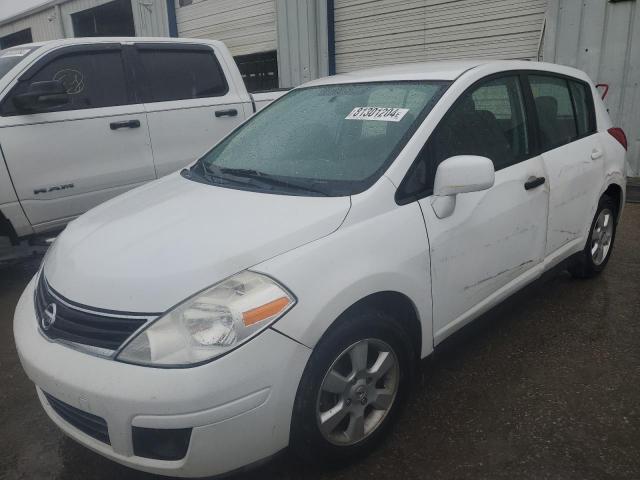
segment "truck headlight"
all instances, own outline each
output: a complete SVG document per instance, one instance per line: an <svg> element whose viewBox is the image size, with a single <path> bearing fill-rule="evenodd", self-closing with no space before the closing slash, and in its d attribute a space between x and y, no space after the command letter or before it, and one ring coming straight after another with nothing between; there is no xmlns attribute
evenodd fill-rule
<svg viewBox="0 0 640 480"><path fill-rule="evenodd" d="M157 366L187 366L204 362L226 353L244 343L282 316L295 304L294 296L274 280L264 275L249 271L243 271L186 300L153 322L129 342L117 356L118 360L130 363Z"/></svg>

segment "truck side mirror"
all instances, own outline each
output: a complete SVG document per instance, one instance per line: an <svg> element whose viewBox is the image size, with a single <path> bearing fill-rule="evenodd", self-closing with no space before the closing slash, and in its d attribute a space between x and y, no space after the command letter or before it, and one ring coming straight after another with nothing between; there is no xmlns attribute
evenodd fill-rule
<svg viewBox="0 0 640 480"><path fill-rule="evenodd" d="M466 193L486 190L494 186L495 174L493 162L485 157L470 155L461 155L448 158L438 166L435 177L433 195L431 203L434 212L438 218L444 218L450 216L455 209L456 195Z"/></svg>
<svg viewBox="0 0 640 480"><path fill-rule="evenodd" d="M43 111L69 103L70 99L68 94L62 82L54 81L46 81L34 82L30 84L28 92L16 95L12 99L14 105L18 111L27 113Z"/></svg>

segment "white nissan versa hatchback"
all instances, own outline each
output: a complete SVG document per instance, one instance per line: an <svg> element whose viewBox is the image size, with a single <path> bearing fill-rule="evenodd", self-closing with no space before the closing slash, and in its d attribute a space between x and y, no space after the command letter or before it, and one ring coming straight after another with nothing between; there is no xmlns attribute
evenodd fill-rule
<svg viewBox="0 0 640 480"><path fill-rule="evenodd" d="M237 128L189 168L119 196L75 220L59 237L19 301L13 328L21 361L48 415L71 437L108 458L140 470L187 477L221 474L260 461L288 446L308 459L324 461L349 458L369 451L391 426L409 386L413 364L455 331L565 258L574 277L589 277L603 270L610 256L625 192L625 136L614 128L591 80L581 71L555 65L520 61L480 62L463 61L400 66L323 78L291 91Z"/></svg>

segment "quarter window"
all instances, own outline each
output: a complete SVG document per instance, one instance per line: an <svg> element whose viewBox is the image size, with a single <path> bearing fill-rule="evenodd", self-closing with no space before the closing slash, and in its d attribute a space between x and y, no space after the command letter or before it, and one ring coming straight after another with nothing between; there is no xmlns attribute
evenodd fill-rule
<svg viewBox="0 0 640 480"><path fill-rule="evenodd" d="M518 77L514 75L497 78L486 82L466 92L460 97L435 130L422 150L399 192L400 197L431 194L437 166L446 159L458 155L476 155L486 157L492 160L497 171L521 161L529 155L529 136L527 128L523 96Z"/></svg>
<svg viewBox="0 0 640 480"><path fill-rule="evenodd" d="M174 49L155 49L139 48L139 54L146 77L146 87L143 91L142 97L145 103L193 99L222 96L228 91L227 84L220 66L212 50L208 49Z"/></svg>
<svg viewBox="0 0 640 480"><path fill-rule="evenodd" d="M588 135L595 132L595 121L593 120L594 116L592 113L591 103L588 101L591 94L586 84L570 81L569 83L574 104L577 121L578 134L580 137Z"/></svg>
<svg viewBox="0 0 640 480"><path fill-rule="evenodd" d="M123 105L129 103L122 57L120 50L108 50L100 51L93 50L81 52L71 53L57 57L43 67L32 77L19 83L14 89L10 97L28 92L31 84L35 82L56 80L63 84L69 96L69 103L55 108L56 111L75 110ZM3 114L13 114L17 113L10 98L3 106Z"/></svg>
<svg viewBox="0 0 640 480"><path fill-rule="evenodd" d="M564 78L539 75L530 75L529 79L537 113L542 149L547 150L566 144L577 138L577 125L568 82Z"/></svg>

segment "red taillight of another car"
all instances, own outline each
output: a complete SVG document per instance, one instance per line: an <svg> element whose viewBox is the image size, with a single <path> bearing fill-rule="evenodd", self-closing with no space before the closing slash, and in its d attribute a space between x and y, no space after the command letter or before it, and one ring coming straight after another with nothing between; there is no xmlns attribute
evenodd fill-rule
<svg viewBox="0 0 640 480"><path fill-rule="evenodd" d="M628 145L627 138L622 128L619 128L615 127L617 128L612 128L608 129L608 133L614 137L624 148L626 150L628 149Z"/></svg>

